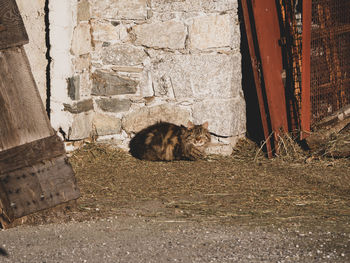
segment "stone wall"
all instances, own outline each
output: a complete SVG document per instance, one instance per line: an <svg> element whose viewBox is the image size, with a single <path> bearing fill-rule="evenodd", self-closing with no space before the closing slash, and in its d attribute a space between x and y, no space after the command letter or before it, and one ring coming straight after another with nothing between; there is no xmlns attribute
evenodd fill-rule
<svg viewBox="0 0 350 263"><path fill-rule="evenodd" d="M52 84L53 123L55 128L64 132L66 140L79 140L96 134L100 140L112 139L120 145L126 147L131 136L141 129L159 120L169 121L178 124L186 124L189 119L197 123L209 122L209 130L220 137L214 137L213 142L221 144L211 148L211 152L230 153L232 146L237 138L245 135L245 106L241 85L241 71L240 36L238 16L238 0L102 0L91 0L67 1L65 5L61 0L59 6L51 6L51 11L59 13L60 8L69 8L68 13L74 18L59 23L67 23L65 35L60 41L71 38L71 46L62 53L53 51L53 63L61 64L60 59L67 63L65 70L53 66L52 75L59 75ZM60 45L55 44L52 49L63 49ZM57 21L53 17L51 21L54 26ZM65 74L58 74L61 69Z"/></svg>

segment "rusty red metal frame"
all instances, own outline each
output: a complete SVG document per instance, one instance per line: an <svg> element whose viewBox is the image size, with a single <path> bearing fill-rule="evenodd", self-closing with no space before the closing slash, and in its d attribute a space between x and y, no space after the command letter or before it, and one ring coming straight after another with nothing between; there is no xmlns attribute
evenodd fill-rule
<svg viewBox="0 0 350 263"><path fill-rule="evenodd" d="M250 53L251 63L253 70L254 81L255 83L259 105L260 112L262 123L264 135L266 141L266 145L268 156L270 159L272 156L271 142L269 135L269 130L267 118L267 113L265 108L264 101L261 84L261 80L259 76L259 69L257 57L255 53L254 42L252 30L252 26L249 13L247 2L249 0L242 0L242 7L245 25L248 43Z"/></svg>
<svg viewBox="0 0 350 263"><path fill-rule="evenodd" d="M310 89L310 66L311 44L311 30L312 8L312 0L308 1L303 1L303 12L302 17L303 21L302 44L302 78L301 101L301 139L308 137L311 131L311 112Z"/></svg>
<svg viewBox="0 0 350 263"><path fill-rule="evenodd" d="M286 106L285 91L282 76L283 70L281 46L279 44L281 38L276 4L276 0L242 0L242 6L251 58L258 97L261 116L266 142L268 149L268 156L272 157L271 144L268 123L268 114L270 118L271 131L276 146L280 134L288 131L287 111ZM264 107L263 87L265 92L267 101L268 111ZM263 81L263 85L261 82L262 80L259 75L261 70ZM261 63L261 68L258 67L258 58ZM258 50L259 54L256 54L255 50ZM253 35L254 28L256 36ZM254 42L254 37L256 37L256 42ZM278 152L278 148L273 149Z"/></svg>

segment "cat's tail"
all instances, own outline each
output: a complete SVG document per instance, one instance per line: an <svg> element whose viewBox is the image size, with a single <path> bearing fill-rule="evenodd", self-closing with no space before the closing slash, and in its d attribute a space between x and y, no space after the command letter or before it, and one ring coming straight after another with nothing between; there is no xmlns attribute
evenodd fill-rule
<svg viewBox="0 0 350 263"><path fill-rule="evenodd" d="M0 256L3 256L8 257L8 255L7 251L3 248L0 247Z"/></svg>

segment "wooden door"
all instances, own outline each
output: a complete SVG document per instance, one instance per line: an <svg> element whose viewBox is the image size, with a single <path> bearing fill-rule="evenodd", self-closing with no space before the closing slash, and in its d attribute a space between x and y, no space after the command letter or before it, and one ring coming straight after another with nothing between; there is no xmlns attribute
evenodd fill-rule
<svg viewBox="0 0 350 263"><path fill-rule="evenodd" d="M77 187L73 171L67 160L63 143L52 128L37 89L23 45L29 41L20 15L15 0L1 0L0 5L0 221L3 225L10 223L15 219L34 212L51 207L64 202L78 198L80 194Z"/></svg>

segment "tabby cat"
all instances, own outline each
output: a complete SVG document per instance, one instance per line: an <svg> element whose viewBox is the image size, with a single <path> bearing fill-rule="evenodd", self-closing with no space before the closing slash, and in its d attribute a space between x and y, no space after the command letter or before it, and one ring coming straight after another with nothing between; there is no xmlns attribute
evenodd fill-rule
<svg viewBox="0 0 350 263"><path fill-rule="evenodd" d="M202 158L206 155L204 152L207 145L210 141L210 134L208 130L208 121L201 125L195 125L189 121L187 127L181 125L181 126L166 122L159 122L144 129L137 133L130 142L129 146L131 155L138 159L154 161L190 160L194 160Z"/></svg>
<svg viewBox="0 0 350 263"><path fill-rule="evenodd" d="M8 257L8 254L6 250L1 247L0 248L0 255L3 256Z"/></svg>

